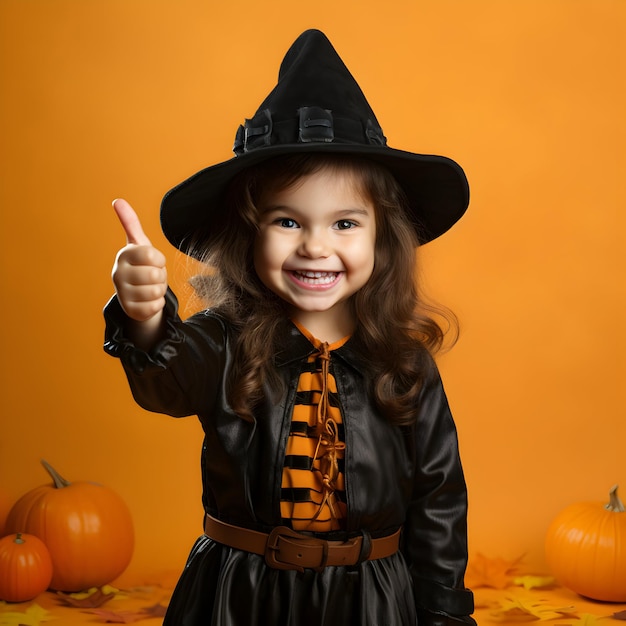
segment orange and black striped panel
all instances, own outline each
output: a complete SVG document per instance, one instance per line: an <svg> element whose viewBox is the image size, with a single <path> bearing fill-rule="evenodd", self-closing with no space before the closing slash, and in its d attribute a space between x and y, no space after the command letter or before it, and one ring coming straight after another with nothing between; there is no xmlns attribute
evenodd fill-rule
<svg viewBox="0 0 626 626"><path fill-rule="evenodd" d="M300 376L286 451L281 488L281 513L284 524L289 525L296 530L323 532L340 529L346 513L344 475L344 458L343 450L337 450L337 461L339 474L334 482L335 489L330 502L324 502L324 487L320 470L320 457L324 454L324 450L317 450L319 438L317 434L318 408L323 386L322 374L317 354L313 354L310 358L306 368ZM328 391L328 418L332 419L338 427L339 439L344 442L342 419L337 396L336 383L333 376L329 372L327 381ZM343 344L344 340L328 347L332 350ZM314 346L320 344L313 339Z"/></svg>

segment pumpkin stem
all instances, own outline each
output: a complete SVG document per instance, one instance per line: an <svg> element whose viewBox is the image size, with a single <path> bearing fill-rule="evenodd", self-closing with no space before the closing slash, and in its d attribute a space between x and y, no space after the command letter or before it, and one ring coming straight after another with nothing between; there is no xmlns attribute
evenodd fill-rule
<svg viewBox="0 0 626 626"><path fill-rule="evenodd" d="M605 506L605 510L606 509L613 512L625 512L626 508L617 494L618 485L614 485L609 492L610 500Z"/></svg>
<svg viewBox="0 0 626 626"><path fill-rule="evenodd" d="M41 458L41 462L43 466L52 478L54 482L54 486L59 489L69 486L71 483L62 477L48 462Z"/></svg>
<svg viewBox="0 0 626 626"><path fill-rule="evenodd" d="M15 539L12 541L17 544L24 544L25 542L22 538L22 533L17 532L16 535Z"/></svg>

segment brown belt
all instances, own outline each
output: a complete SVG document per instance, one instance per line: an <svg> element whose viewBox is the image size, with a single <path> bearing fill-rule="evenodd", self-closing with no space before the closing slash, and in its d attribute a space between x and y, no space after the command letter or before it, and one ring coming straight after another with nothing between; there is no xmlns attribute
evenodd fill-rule
<svg viewBox="0 0 626 626"><path fill-rule="evenodd" d="M217 542L238 549L264 556L268 565L276 569L294 569L303 572L305 567L319 570L326 566L354 565L362 561L379 559L395 554L399 547L400 529L392 534L381 538L369 539L370 547L366 554L362 554L364 537L361 535L345 541L328 541L299 533L284 526L275 527L269 534L229 524L206 514L205 523L205 534Z"/></svg>

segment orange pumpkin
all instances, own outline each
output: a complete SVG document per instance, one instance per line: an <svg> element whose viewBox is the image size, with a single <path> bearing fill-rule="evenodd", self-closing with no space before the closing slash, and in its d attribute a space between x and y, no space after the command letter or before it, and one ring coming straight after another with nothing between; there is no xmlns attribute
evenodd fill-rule
<svg viewBox="0 0 626 626"><path fill-rule="evenodd" d="M37 536L46 544L51 556L54 570L50 587L58 591L74 592L110 583L124 571L130 562L134 545L133 525L130 513L124 501L112 489L92 482L78 481L70 483L63 478L46 462L42 463L53 479L54 484L37 487L20 498L13 506L8 515L6 528L10 532L25 532Z"/></svg>
<svg viewBox="0 0 626 626"><path fill-rule="evenodd" d="M626 513L615 486L610 490L610 503L590 502L571 505L563 510L553 521L548 530L546 538L546 558L548 565L556 579L565 587L583 596L596 600L614 602L626 602Z"/></svg>
<svg viewBox="0 0 626 626"><path fill-rule="evenodd" d="M23 602L32 600L48 588L52 578L53 569L51 557L44 543L39 538L27 534L18 533L0 538L0 600L11 602Z"/></svg>

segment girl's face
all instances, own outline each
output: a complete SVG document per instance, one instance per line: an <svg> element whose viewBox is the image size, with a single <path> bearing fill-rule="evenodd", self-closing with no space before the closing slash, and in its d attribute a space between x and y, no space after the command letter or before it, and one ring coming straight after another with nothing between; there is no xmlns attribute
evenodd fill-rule
<svg viewBox="0 0 626 626"><path fill-rule="evenodd" d="M254 263L256 272L265 286L282 298L289 306L292 317L321 339L333 341L353 331L353 324L348 299L367 283L373 271L376 232L374 207L371 201L360 192L358 183L353 174L323 169L299 180L287 189L265 193L259 200L259 229L254 248ZM322 338L321 333L331 334L334 327L339 336Z"/></svg>

